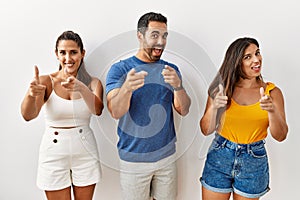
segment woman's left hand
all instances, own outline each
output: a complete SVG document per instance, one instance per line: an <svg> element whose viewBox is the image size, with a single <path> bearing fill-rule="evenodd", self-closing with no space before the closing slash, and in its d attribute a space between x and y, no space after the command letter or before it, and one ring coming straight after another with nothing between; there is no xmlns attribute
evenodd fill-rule
<svg viewBox="0 0 300 200"><path fill-rule="evenodd" d="M80 92L82 88L82 84L84 84L73 76L69 76L71 77L68 77L66 81L62 82L61 83L62 86L66 89L71 92Z"/></svg>
<svg viewBox="0 0 300 200"><path fill-rule="evenodd" d="M262 86L260 89L260 93L261 97L259 101L260 102L260 106L262 110L265 110L269 112L273 112L274 111L274 107L271 96L267 95L264 94L264 89Z"/></svg>

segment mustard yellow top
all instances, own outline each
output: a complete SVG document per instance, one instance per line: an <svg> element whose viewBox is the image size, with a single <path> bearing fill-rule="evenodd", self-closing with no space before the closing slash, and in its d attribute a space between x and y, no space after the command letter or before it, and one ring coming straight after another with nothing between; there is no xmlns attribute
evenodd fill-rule
<svg viewBox="0 0 300 200"><path fill-rule="evenodd" d="M268 119L268 115L267 111L261 109L259 102L251 105L240 105L231 98L231 105L222 115L220 123L221 125L218 131L218 133L227 139L233 142L243 144L247 144L259 141L266 138L267 134L267 129L269 125ZM273 83L268 82L265 90L265 94L269 95L270 91L276 87Z"/></svg>

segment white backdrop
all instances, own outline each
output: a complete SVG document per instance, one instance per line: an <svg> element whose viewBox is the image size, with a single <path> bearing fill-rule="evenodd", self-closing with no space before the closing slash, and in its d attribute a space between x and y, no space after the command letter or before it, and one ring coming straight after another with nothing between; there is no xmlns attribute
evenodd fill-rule
<svg viewBox="0 0 300 200"><path fill-rule="evenodd" d="M113 44L119 38L135 30L138 18L147 11L160 12L168 17L168 27L171 32L164 58L176 63L182 72L187 89L193 99L191 114L182 119L176 116L176 126L178 130L179 168L179 179L178 200L194 200L201 199L201 186L198 180L201 174L206 150L211 137L204 138L199 131L198 122L203 111L206 97L207 83L210 79L211 72L215 72L221 63L228 45L238 37L245 36L255 37L260 42L263 59L263 75L266 80L274 82L281 88L285 97L287 119L289 126L289 134L286 141L279 143L270 137L267 138L267 147L269 155L271 175L271 191L261 199L268 200L298 199L300 159L297 148L300 128L297 119L300 110L298 104L300 94L297 88L299 76L300 19L299 4L296 0L274 1L268 0L264 1L216 0L208 1L200 0L144 1L134 0L122 1L64 0L17 0L7 1L1 0L0 5L0 18L1 92L1 107L0 174L0 200L37 199L45 199L43 192L36 187L36 178L38 150L44 127L43 113L36 119L27 123L20 116L20 104L33 76L33 66L38 64L41 74L53 72L59 67L54 54L55 40L62 31L71 30L79 33L83 40L87 51L86 61L90 64L87 68L105 84L105 73L110 63L135 52L135 48L130 46L127 52L122 52L112 59L107 59L118 52L118 45L110 49L108 44ZM103 115L94 121L101 156L103 163L103 179L96 189L95 199L121 200L115 144L117 138L115 128L116 121L109 117L106 108ZM136 40L133 33L131 40ZM197 59L194 54L199 54Z"/></svg>

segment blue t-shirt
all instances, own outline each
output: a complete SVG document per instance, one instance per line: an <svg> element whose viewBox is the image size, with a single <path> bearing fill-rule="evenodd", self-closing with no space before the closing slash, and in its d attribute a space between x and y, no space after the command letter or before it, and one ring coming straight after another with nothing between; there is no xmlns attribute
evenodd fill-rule
<svg viewBox="0 0 300 200"><path fill-rule="evenodd" d="M175 153L175 147L176 137L173 116L173 90L169 83L165 83L161 73L165 66L166 65L173 67L181 78L180 72L176 66L163 60L160 60L154 63L147 63L140 60L137 57L133 56L129 58L121 61L112 65L107 75L106 82L106 95L113 89L121 87L125 80L128 72L134 67L137 73L142 70L148 72L148 74L145 78L145 82L144 86L134 91L131 100L129 110L126 114L119 119L118 128L118 133L119 137L118 146L119 155L121 159L130 162L155 162L167 157Z"/></svg>

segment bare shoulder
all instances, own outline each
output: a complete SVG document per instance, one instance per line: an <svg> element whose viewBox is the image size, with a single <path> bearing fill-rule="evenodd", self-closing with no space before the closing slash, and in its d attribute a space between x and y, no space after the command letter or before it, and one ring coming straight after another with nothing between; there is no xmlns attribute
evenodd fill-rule
<svg viewBox="0 0 300 200"><path fill-rule="evenodd" d="M279 99L277 98L283 99L283 94L280 88L276 86L276 87L273 88L270 92L270 96L274 99Z"/></svg>
<svg viewBox="0 0 300 200"><path fill-rule="evenodd" d="M48 87L49 85L53 85L51 83L51 79L49 75L42 75L38 78L40 78L40 83Z"/></svg>
<svg viewBox="0 0 300 200"><path fill-rule="evenodd" d="M40 79L40 84L42 84L46 86L46 91L44 99L46 102L49 97L53 89L52 86L52 81L50 77L50 75L43 75L39 77Z"/></svg>
<svg viewBox="0 0 300 200"><path fill-rule="evenodd" d="M271 93L276 94L282 94L282 93L281 89L277 86L275 86L271 91L270 89L270 94L273 94Z"/></svg>
<svg viewBox="0 0 300 200"><path fill-rule="evenodd" d="M100 90L98 89L103 90L103 87L101 82L98 78L94 77L92 77L92 79L90 83L90 89L93 91L97 90L95 89Z"/></svg>
<svg viewBox="0 0 300 200"><path fill-rule="evenodd" d="M92 88L94 86L96 86L100 84L102 87L102 85L101 81L97 78L96 77L92 77L91 84Z"/></svg>

